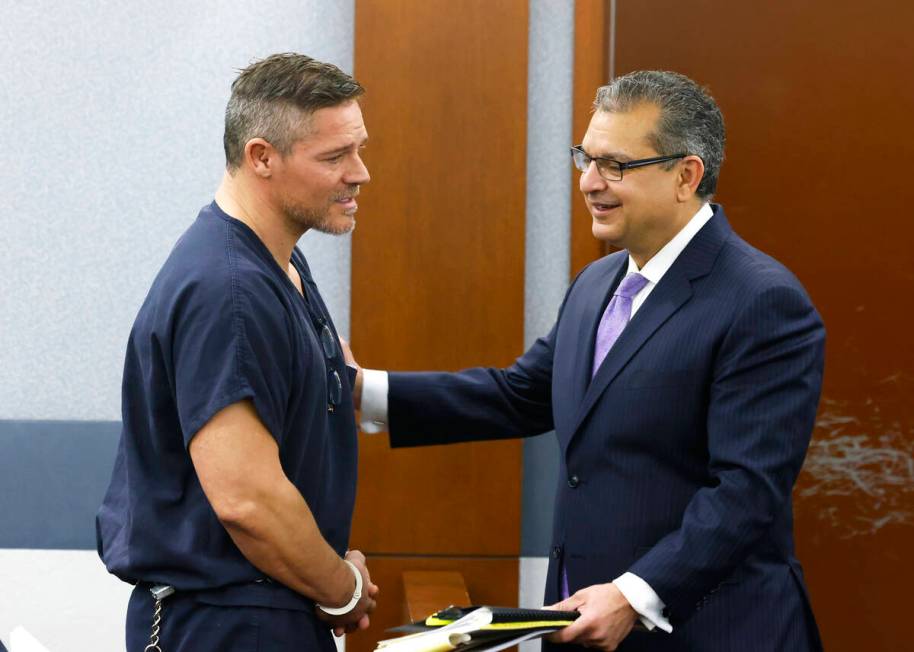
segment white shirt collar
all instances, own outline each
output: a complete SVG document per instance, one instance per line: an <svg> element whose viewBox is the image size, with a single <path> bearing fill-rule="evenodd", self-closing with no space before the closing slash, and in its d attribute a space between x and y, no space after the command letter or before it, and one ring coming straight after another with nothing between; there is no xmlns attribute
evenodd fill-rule
<svg viewBox="0 0 914 652"><path fill-rule="evenodd" d="M704 203L696 213L682 229L647 262L640 271L631 254L629 257L627 274L637 272L646 278L651 285L656 285L697 233L713 216L713 210L709 203Z"/></svg>

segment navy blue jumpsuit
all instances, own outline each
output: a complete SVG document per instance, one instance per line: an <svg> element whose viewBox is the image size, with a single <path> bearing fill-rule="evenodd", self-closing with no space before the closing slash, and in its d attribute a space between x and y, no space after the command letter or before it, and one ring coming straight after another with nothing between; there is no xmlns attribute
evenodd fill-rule
<svg viewBox="0 0 914 652"><path fill-rule="evenodd" d="M278 444L282 468L304 497L325 539L341 556L347 550L357 474L357 441L351 394L351 378L335 338L336 332L301 252L296 248L291 259L303 281L304 298L251 229L222 211L215 202L202 209L193 225L180 238L153 283L130 334L123 375L122 404L123 427L111 482L97 517L98 552L111 573L136 585L127 614L127 651L141 651L149 642L153 605L148 589L153 584L172 584L177 592L165 600L160 648L164 651L335 650L329 628L314 616L314 602L266 577L241 554L216 516L202 490L187 449L192 438L221 408L248 399Z"/></svg>

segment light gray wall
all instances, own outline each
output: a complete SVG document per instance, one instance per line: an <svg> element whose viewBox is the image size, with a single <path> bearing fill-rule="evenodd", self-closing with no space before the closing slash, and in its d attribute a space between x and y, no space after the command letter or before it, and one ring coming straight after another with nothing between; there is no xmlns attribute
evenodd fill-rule
<svg viewBox="0 0 914 652"><path fill-rule="evenodd" d="M531 0L528 57L528 100L525 293L525 346L529 347L537 338L546 335L552 327L569 282L570 252L571 169L568 150L572 140L572 82L574 39L574 3L545 0ZM550 545L554 489L558 472L559 450L554 433L524 441L524 480L522 510L522 555L546 555Z"/></svg>
<svg viewBox="0 0 914 652"><path fill-rule="evenodd" d="M210 200L223 171L222 116L236 69L271 53L294 50L353 69L353 0L277 1L263 4L165 0L158 2L4 2L0 19L0 272L0 419L118 420L123 353L132 321L154 276L178 236ZM349 239L307 235L302 244L340 330L349 332Z"/></svg>

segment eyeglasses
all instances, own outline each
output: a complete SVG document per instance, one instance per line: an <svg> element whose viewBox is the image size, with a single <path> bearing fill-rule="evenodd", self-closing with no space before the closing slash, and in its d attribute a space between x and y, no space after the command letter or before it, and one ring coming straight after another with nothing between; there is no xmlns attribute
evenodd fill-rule
<svg viewBox="0 0 914 652"><path fill-rule="evenodd" d="M641 159L625 162L621 162L610 158L598 157L592 157L583 150L581 144L570 148L573 164L580 172L586 172L589 168L592 161L596 163L598 173L603 179L611 181L622 181L624 170L647 166L682 158L689 155L685 153Z"/></svg>
<svg viewBox="0 0 914 652"><path fill-rule="evenodd" d="M304 290L301 295L304 304L311 318L313 327L318 331L322 349L327 362L328 376L327 394L328 400L327 410L332 413L342 401L343 385L340 375L333 363L339 352L337 340L327 321L320 313L316 311L309 298L307 283L303 283Z"/></svg>
<svg viewBox="0 0 914 652"><path fill-rule="evenodd" d="M342 399L342 381L338 372L335 368L331 368L328 372L328 412L333 412ZM337 352L336 339L328 324L321 318L319 318L319 324L321 325L320 338L324 354L327 360L330 361L336 357Z"/></svg>

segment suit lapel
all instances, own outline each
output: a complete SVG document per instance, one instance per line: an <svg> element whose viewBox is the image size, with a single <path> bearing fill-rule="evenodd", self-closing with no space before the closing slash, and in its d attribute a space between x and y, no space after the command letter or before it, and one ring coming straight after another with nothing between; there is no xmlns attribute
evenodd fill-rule
<svg viewBox="0 0 914 652"><path fill-rule="evenodd" d="M703 228L698 232L659 282L619 337L607 355L589 386L585 382L590 377L595 335L598 321L602 313L597 311L596 321L590 322L590 312L587 310L587 346L578 347L580 351L585 351L588 357L586 362L579 360L576 366L576 381L581 380L581 365L586 366L584 390L575 395L583 397L573 420L572 438L606 389L643 345L692 295L692 280L709 273L724 241L731 232L721 207L714 205L715 214ZM612 288L620 281L618 273L608 275ZM628 257L619 257L627 264Z"/></svg>
<svg viewBox="0 0 914 652"><path fill-rule="evenodd" d="M596 333L599 322L613 292L620 282L628 266L628 256L617 256L618 260L597 281L594 288L588 294L601 300L588 302L584 306L580 315L578 329L578 341L583 344L575 348L575 361L572 378L574 383L573 400L573 405L580 405L591 382L591 376Z"/></svg>
<svg viewBox="0 0 914 652"><path fill-rule="evenodd" d="M585 392L583 401L573 422L575 431L607 387L652 334L691 297L691 288L688 280L671 269L667 272L611 348L590 385Z"/></svg>

